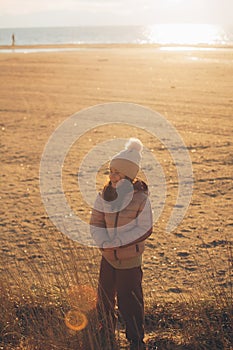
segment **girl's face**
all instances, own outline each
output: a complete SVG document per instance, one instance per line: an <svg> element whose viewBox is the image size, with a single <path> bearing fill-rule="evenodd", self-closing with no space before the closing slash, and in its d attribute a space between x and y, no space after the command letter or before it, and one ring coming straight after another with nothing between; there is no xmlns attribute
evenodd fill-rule
<svg viewBox="0 0 233 350"><path fill-rule="evenodd" d="M114 187L115 189L117 184L120 180L125 178L125 175L121 173L116 169L114 168L110 168L110 172L109 176L113 189Z"/></svg>

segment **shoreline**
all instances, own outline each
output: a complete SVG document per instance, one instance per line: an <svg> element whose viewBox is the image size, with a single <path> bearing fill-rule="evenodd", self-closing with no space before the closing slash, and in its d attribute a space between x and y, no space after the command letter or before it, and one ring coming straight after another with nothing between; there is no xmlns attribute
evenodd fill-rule
<svg viewBox="0 0 233 350"><path fill-rule="evenodd" d="M20 45L0 45L0 53L17 53L24 52L24 50L28 50L30 52L43 52L56 51L54 52L62 51L76 51L83 50L116 49L155 49L167 51L201 51L224 50L230 51L233 49L233 45L207 45L199 44L201 45L177 44L147 44L133 44L129 43L125 44L123 43L115 44L107 44L103 43L95 44L72 44L66 43L68 44L54 44Z"/></svg>

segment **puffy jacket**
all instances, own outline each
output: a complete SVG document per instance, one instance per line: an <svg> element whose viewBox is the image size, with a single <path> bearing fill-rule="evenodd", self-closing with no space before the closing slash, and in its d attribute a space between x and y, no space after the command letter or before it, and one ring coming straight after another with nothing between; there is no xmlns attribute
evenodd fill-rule
<svg viewBox="0 0 233 350"><path fill-rule="evenodd" d="M151 207L148 195L147 186L141 181L139 181L134 184L134 191L125 195L120 210L112 206L112 202L105 201L101 192L97 197L92 213L90 222L92 235L96 244L101 250L104 257L108 260L113 261L130 259L141 255L145 248L145 240L152 232L152 214ZM103 248L105 242L118 242L107 248Z"/></svg>

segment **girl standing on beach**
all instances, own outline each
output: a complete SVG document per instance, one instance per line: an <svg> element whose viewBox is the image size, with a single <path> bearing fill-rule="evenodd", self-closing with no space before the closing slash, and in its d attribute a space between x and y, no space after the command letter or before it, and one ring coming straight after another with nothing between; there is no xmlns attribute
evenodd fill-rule
<svg viewBox="0 0 233 350"><path fill-rule="evenodd" d="M130 343L130 349L133 350L145 349L144 336L144 304L142 286L142 256L145 246L145 240L152 234L152 215L150 203L148 196L148 186L141 180L135 178L139 170L139 166L143 146L140 140L131 138L126 145L126 149L114 156L110 163L110 180L101 193L97 197L91 216L91 232L96 243L102 252L102 256L99 275L97 308L102 320L102 334L104 339L109 338L109 334L114 339L116 319L115 314L116 299L117 297L118 308L124 320L126 327L126 336Z"/></svg>

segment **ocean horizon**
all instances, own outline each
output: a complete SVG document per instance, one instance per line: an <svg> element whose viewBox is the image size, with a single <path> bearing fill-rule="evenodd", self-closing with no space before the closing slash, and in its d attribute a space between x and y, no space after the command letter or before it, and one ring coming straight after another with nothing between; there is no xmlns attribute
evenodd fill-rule
<svg viewBox="0 0 233 350"><path fill-rule="evenodd" d="M156 24L145 26L102 26L72 27L50 27L18 28L0 28L0 46L8 45L12 45L12 34L14 34L15 41L15 45L54 45L77 44L147 44L170 45L189 45L216 46L233 47L233 26L224 26L209 24Z"/></svg>

